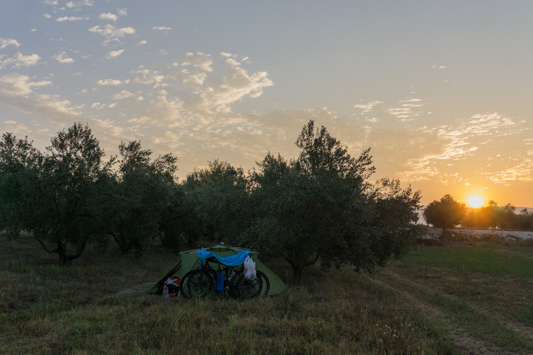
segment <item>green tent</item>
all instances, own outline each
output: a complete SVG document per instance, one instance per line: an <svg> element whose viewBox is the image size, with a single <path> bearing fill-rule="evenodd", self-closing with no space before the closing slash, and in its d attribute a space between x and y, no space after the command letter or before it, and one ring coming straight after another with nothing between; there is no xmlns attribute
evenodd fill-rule
<svg viewBox="0 0 533 355"><path fill-rule="evenodd" d="M200 259L197 254L200 249L188 251L179 253L181 257L177 263L148 290L148 292L155 292L161 283L169 277L175 275L181 268L180 278L184 276L185 274L199 265ZM270 285L270 290L268 295L276 295L287 291L287 287L278 276L273 273L270 269L257 258L257 253L252 256L253 261L256 262L256 269L264 273L268 277ZM212 252L218 256L224 257L236 254L248 249L228 246L221 243L204 249L207 251Z"/></svg>

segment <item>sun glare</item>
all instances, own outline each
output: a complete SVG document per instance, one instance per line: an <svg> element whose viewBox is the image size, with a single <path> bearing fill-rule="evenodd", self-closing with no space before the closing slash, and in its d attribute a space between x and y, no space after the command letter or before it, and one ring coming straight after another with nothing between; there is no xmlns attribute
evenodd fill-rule
<svg viewBox="0 0 533 355"><path fill-rule="evenodd" d="M478 208L482 206L483 206L484 203L482 199L478 196L472 196L466 201L468 206L474 208Z"/></svg>

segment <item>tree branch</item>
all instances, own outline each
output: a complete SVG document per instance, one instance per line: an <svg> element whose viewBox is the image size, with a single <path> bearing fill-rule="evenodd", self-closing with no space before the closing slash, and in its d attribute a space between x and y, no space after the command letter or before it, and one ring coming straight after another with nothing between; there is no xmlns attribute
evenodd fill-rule
<svg viewBox="0 0 533 355"><path fill-rule="evenodd" d="M171 221L174 221L178 219L179 218L184 217L190 214L190 212L186 212L173 218L171 218Z"/></svg>
<svg viewBox="0 0 533 355"><path fill-rule="evenodd" d="M41 245L46 252L51 253L57 253L58 251L58 249L52 250L52 251L48 249L44 243L40 238L36 238L37 240Z"/></svg>

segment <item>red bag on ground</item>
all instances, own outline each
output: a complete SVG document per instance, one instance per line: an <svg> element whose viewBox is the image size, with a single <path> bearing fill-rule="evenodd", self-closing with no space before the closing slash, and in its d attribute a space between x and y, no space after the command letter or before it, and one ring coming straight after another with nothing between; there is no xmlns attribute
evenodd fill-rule
<svg viewBox="0 0 533 355"><path fill-rule="evenodd" d="M167 298L172 297L178 297L180 288L180 279L176 277L169 277L163 282L162 282L160 286L156 292L157 295L164 295L166 299Z"/></svg>

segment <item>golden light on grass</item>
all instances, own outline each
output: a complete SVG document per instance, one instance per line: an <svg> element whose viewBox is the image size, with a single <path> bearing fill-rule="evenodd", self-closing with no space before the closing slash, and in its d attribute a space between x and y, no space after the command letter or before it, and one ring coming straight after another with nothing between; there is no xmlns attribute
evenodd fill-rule
<svg viewBox="0 0 533 355"><path fill-rule="evenodd" d="M469 207L475 208L479 208L484 205L483 199L478 196L473 196L466 200L468 208Z"/></svg>

